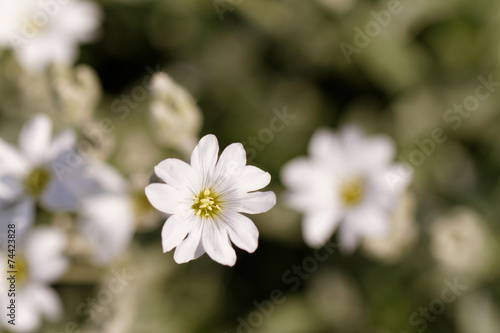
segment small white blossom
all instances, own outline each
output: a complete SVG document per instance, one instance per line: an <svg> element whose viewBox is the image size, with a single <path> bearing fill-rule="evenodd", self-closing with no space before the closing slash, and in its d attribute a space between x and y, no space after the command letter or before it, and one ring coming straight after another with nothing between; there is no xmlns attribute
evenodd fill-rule
<svg viewBox="0 0 500 333"><path fill-rule="evenodd" d="M9 332L34 332L38 330L42 323L43 318L53 321L59 320L63 313L63 307L59 296L49 285L59 279L65 272L69 265L69 260L64 254L67 244L67 240L63 233L51 227L38 227L31 230L24 239L18 239L14 258L15 264L14 270L8 264L7 258L9 253L2 249L1 255L0 268L4 273L11 270L16 271L15 276L16 293L15 297L16 311L15 326L8 323L11 318L4 313L0 322ZM12 299L6 296L11 282L5 278L0 279L1 305L2 309L6 309Z"/></svg>
<svg viewBox="0 0 500 333"><path fill-rule="evenodd" d="M432 223L430 229L431 240L430 245L430 251L434 258L446 268L453 272L472 277L478 277L485 273L491 260L491 244L486 226L486 222L480 215L470 208L466 207L460 207L453 210L447 215L437 217Z"/></svg>
<svg viewBox="0 0 500 333"><path fill-rule="evenodd" d="M224 265L233 266L236 261L236 254L231 245L231 241L238 247L250 253L257 249L259 231L251 220L240 213L257 214L270 210L276 204L276 195L272 192L254 192L270 184L270 174L252 166L246 166L246 153L242 144L236 143L229 145L218 158L219 148L217 138L213 135L207 135L201 139L191 155L191 165L177 159L166 159L155 167L155 174L167 184L156 183L146 186L146 195L153 206L164 213L173 214L166 221L162 230L162 241L163 251L167 252L176 247L174 259L177 263L184 263L197 258L206 252L215 261Z"/></svg>
<svg viewBox="0 0 500 333"><path fill-rule="evenodd" d="M76 60L78 53L78 45L83 42L89 42L94 38L100 21L100 10L94 2L75 0L48 0L44 1L30 0L0 0L0 48L12 48L21 64L29 71L37 71L53 62L60 62L71 64Z"/></svg>
<svg viewBox="0 0 500 333"><path fill-rule="evenodd" d="M392 140L385 136L365 137L358 128L351 126L342 129L338 136L328 130L318 130L310 140L309 151L310 157L302 157L289 162L282 170L283 183L291 189L287 196L287 205L304 214L303 227L304 239L309 246L318 247L324 245L338 227L341 248L346 251L352 251L357 247L361 237L368 237L384 235L389 231L391 214L395 208L402 192L408 183L409 177L403 178L396 182L390 180L399 170L397 165L392 164L395 150Z"/></svg>
<svg viewBox="0 0 500 333"><path fill-rule="evenodd" d="M5 220L4 226L12 221L18 223L20 232L24 231L34 220L35 201L39 203L42 207L51 212L70 211L77 209L79 196L85 180L81 174L84 163L83 158L73 151L76 139L74 132L67 130L63 131L54 138L51 138L52 124L48 116L41 114L35 116L23 126L19 138L19 151L0 138L0 221Z"/></svg>
<svg viewBox="0 0 500 333"><path fill-rule="evenodd" d="M122 253L128 246L132 240L135 229L133 212L127 184L124 178L113 168L103 163L94 162L87 167L86 176L94 182L94 187L88 191L81 199L78 211L79 211L78 231L88 243L92 249L91 259L94 264L101 265L108 263Z"/></svg>

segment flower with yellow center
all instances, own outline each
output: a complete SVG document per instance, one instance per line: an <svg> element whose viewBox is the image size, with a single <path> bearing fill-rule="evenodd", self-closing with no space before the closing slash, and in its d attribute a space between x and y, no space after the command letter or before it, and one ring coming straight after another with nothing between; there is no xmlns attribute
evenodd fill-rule
<svg viewBox="0 0 500 333"><path fill-rule="evenodd" d="M15 258L15 262L13 271L15 271L16 280L17 284L21 286L22 285L26 282L28 275L28 270L25 258L19 253L17 253Z"/></svg>
<svg viewBox="0 0 500 333"><path fill-rule="evenodd" d="M213 219L214 215L216 215L220 212L221 208L220 208L217 195L210 189L205 189L198 194L193 200L193 204L192 208L194 209L197 216L203 216L208 217Z"/></svg>
<svg viewBox="0 0 500 333"><path fill-rule="evenodd" d="M289 189L287 200L288 205L304 214L303 229L304 238L307 244L313 247L319 247L326 243L338 227L341 248L346 251L351 251L356 248L361 237L378 237L388 232L391 215L411 178L404 178L396 184L389 181L390 175L395 173L399 166L391 163L394 156L394 144L390 138L383 136L365 137L357 127L347 126L338 135L328 130L319 130L313 136L309 145L310 157L297 158L285 165L282 171L283 182Z"/></svg>
<svg viewBox="0 0 500 333"><path fill-rule="evenodd" d="M364 194L364 185L362 180L358 179L355 179L344 183L341 185L340 192L340 197L345 206L354 206L360 203L363 198Z"/></svg>
<svg viewBox="0 0 500 333"><path fill-rule="evenodd" d="M51 178L51 174L47 169L42 167L38 167L31 171L24 180L24 185L26 193L27 193L33 197L38 198L43 192L46 188Z"/></svg>
<svg viewBox="0 0 500 333"><path fill-rule="evenodd" d="M38 72L43 69L49 64L56 62L70 65L78 58L78 44L93 41L99 27L101 14L99 8L95 2L79 0L63 1L11 0L0 0L0 49L13 49L15 55L25 70L32 72Z"/></svg>
<svg viewBox="0 0 500 333"><path fill-rule="evenodd" d="M64 252L67 245L66 236L60 231L51 227L33 227L16 246L16 253L14 258L15 264L14 268L9 267L7 260L0 261L0 268L4 273L8 271L16 271L16 273L7 273L8 277L15 274L15 290L16 310L20 315L16 317L15 326L8 323L9 317L3 315L0 321L0 329L3 327L10 332L39 332L43 317L50 321L55 321L61 318L63 311L63 305L57 293L50 285L58 280L66 271L69 265L69 261ZM6 308L12 298L7 296L11 281L2 277L0 281L0 293L5 296L0 297L0 307ZM7 252L0 251L1 258L7 258Z"/></svg>
<svg viewBox="0 0 500 333"><path fill-rule="evenodd" d="M28 121L22 128L19 138L19 149L15 148L0 138L0 200L9 204L0 206L0 216L10 223L16 221L19 234L23 232L33 223L36 202L46 210L52 212L75 210L79 207L78 202L81 188L85 188L87 181L82 171L85 163L81 156L81 164L68 165L69 155L75 160L76 153L72 150L76 140L75 134L71 131L67 130L52 138L52 124L49 116L38 114Z"/></svg>
<svg viewBox="0 0 500 333"><path fill-rule="evenodd" d="M276 198L274 192L255 192L267 185L271 178L269 174L255 167L246 165L246 152L241 144L237 143L229 145L218 158L219 145L215 135L207 135L201 139L191 155L191 165L176 159L166 159L155 167L155 174L166 183L154 183L147 186L145 192L152 205L160 211L171 215L166 221L162 230L162 241L163 251L167 252L175 248L174 260L178 263L184 263L197 258L206 252L216 262L230 266L235 264L236 254L230 243L250 253L254 252L258 245L258 230L250 219L240 213L255 214L266 212L276 204Z"/></svg>

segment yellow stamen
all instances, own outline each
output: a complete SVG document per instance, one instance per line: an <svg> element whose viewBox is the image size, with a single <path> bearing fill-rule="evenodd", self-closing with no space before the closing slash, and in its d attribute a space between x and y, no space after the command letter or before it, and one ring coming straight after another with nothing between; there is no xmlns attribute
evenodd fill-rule
<svg viewBox="0 0 500 333"><path fill-rule="evenodd" d="M360 179L355 179L344 183L341 187L340 191L340 195L341 199L346 206L353 206L360 203L363 199L365 190L363 181Z"/></svg>
<svg viewBox="0 0 500 333"><path fill-rule="evenodd" d="M194 208L196 216L212 217L216 214L218 214L221 209L220 205L219 196L215 195L213 191L209 189L205 189L198 194L193 200L192 210Z"/></svg>
<svg viewBox="0 0 500 333"><path fill-rule="evenodd" d="M42 194L49 182L51 178L50 172L46 169L41 167L33 170L31 172L24 180L24 186L27 193L33 197L37 198Z"/></svg>

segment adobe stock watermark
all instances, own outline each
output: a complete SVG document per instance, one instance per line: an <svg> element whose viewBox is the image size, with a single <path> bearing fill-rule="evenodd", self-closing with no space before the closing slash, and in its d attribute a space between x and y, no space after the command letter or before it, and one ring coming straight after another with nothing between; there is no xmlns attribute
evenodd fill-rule
<svg viewBox="0 0 500 333"><path fill-rule="evenodd" d="M284 292L298 290L302 283L310 278L313 273L317 271L320 263L325 261L338 249L339 245L331 241L321 248L314 250L313 255L305 258L299 265L295 264L289 269L282 274L282 282L288 286L285 290L279 289L275 289L271 291L268 298L260 302L256 300L251 303L256 308L244 317L237 317L238 326L235 333L254 333L255 329L264 324L265 320L273 314L277 306L284 303L287 299Z"/></svg>
<svg viewBox="0 0 500 333"><path fill-rule="evenodd" d="M238 6L244 1L242 0L213 0L213 5L216 12L220 20L223 21L224 19L224 14L228 11L232 12Z"/></svg>
<svg viewBox="0 0 500 333"><path fill-rule="evenodd" d="M418 311L411 314L409 318L409 324L417 328L418 333L423 333L427 328L430 322L434 322L438 316L444 312L447 304L454 302L469 286L459 283L458 278L455 278L453 283L446 279L444 281L445 287L442 291L439 298L435 298L429 303L428 307L420 307Z"/></svg>
<svg viewBox="0 0 500 333"><path fill-rule="evenodd" d="M87 297L87 299L79 304L76 308L76 312L78 316L87 317L87 318L84 322L85 324L90 322L95 318L98 313L102 311L112 302L116 295L121 293L130 283L136 279L136 276L127 274L123 268L120 272L115 269L111 271L112 277L107 281L106 286L102 289L93 297ZM56 333L82 333L84 330L78 329L79 325L73 321L68 321L64 327L64 331Z"/></svg>
<svg viewBox="0 0 500 333"><path fill-rule="evenodd" d="M39 0L37 3L39 9L33 12L27 17L21 17L21 29L17 32L10 32L8 36L10 43L13 48L17 48L25 44L39 35L49 25L52 18L59 14L61 7L69 2L71 0Z"/></svg>
<svg viewBox="0 0 500 333"><path fill-rule="evenodd" d="M448 140L448 135L443 127L437 127L430 131L430 135L426 138L413 141L417 147L406 156L401 155L397 158L400 164L397 170L387 175L386 180L392 188L397 188L397 183L405 181L408 177L412 177L414 170L424 164L436 151L438 146L444 143ZM494 81L492 73L486 78L481 75L477 77L478 83L473 93L465 97L461 103L456 103L445 111L443 115L443 121L445 125L455 131L462 127L465 120L470 118L474 113L480 109L481 103L490 98L499 86L500 88L500 82Z"/></svg>
<svg viewBox="0 0 500 333"><path fill-rule="evenodd" d="M275 108L273 110L274 115L269 122L269 126L264 128L260 129L256 136L249 136L246 140L242 142L245 147L248 155L248 162L252 161L257 155L257 153L265 149L265 146L273 141L276 133L279 133L286 129L287 126L296 118L296 114L289 113L285 105L281 111Z"/></svg>
<svg viewBox="0 0 500 333"><path fill-rule="evenodd" d="M90 155L94 148L103 145L107 136L111 135L116 130L115 120L110 117L103 117L96 123L90 124L82 128L81 132L85 138L78 141L75 147L66 147L67 151L62 161L60 160L54 161L51 165L59 181L63 181L66 174L70 174L85 164L85 160L84 156ZM118 119L122 121L129 117L131 111L138 107L139 103L144 101L151 94L152 86L152 79L154 75L161 72L159 65L156 65L156 70L147 65L145 68L146 74L140 83L132 88L129 93L122 94L111 103L110 108L111 112L118 114Z"/></svg>
<svg viewBox="0 0 500 333"><path fill-rule="evenodd" d="M404 7L400 0L390 0L387 4L386 8L379 11L372 10L370 13L372 19L366 23L363 30L356 25L353 29L355 33L353 40L354 45L344 42L340 42L340 47L343 54L346 59L347 63L351 63L353 54L359 54L362 50L370 45L373 39L380 35L382 29L388 26L391 22L394 15L398 15L403 11Z"/></svg>

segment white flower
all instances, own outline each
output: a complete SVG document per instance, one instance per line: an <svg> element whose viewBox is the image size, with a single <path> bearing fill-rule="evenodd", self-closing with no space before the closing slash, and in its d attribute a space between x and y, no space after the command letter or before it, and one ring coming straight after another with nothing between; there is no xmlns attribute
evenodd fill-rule
<svg viewBox="0 0 500 333"><path fill-rule="evenodd" d="M409 177L403 177L394 182L391 178L399 173L398 166L391 164L394 154L394 144L387 136L364 137L358 128L350 126L342 129L338 136L328 130L318 130L312 138L309 147L310 157L301 157L290 162L282 169L282 181L291 189L286 199L289 206L304 213L303 232L306 243L311 247L323 246L339 226L340 247L346 251L351 251L357 247L361 237L379 236L387 233L390 225L390 216L396 205L401 193L408 184Z"/></svg>
<svg viewBox="0 0 500 333"><path fill-rule="evenodd" d="M433 222L430 228L431 237L430 248L431 254L446 268L456 273L467 274L473 277L484 274L491 259L491 243L486 230L486 223L482 217L473 210L467 207L460 207L453 210L447 215L438 217Z"/></svg>
<svg viewBox="0 0 500 333"><path fill-rule="evenodd" d="M15 325L8 324L9 317L3 313L0 324L11 332L35 332L41 325L43 317L52 321L60 319L63 309L59 296L49 285L61 277L68 268L69 260L63 253L67 244L64 234L55 229L48 227L38 227L31 230L25 239L18 239L14 259L15 263L16 289L16 316ZM7 291L11 284L6 278L0 279L1 305L2 309L6 309L11 299L7 296ZM13 270L7 266L8 253L3 249L0 264L2 272Z"/></svg>
<svg viewBox="0 0 500 333"><path fill-rule="evenodd" d="M207 135L201 139L191 155L191 165L177 159L166 159L155 167L155 172L166 184L151 184L146 187L146 195L153 206L162 212L173 215L167 219L162 230L162 241L163 251L167 252L176 247L174 259L177 263L184 263L197 258L206 252L215 261L223 265L234 266L237 255L231 245L231 241L238 247L250 253L254 252L258 245L258 230L251 220L240 213L256 214L266 212L276 204L276 195L272 192L254 192L268 185L271 178L269 174L253 166L246 166L246 153L242 144L236 143L229 145L218 158L218 141L214 135Z"/></svg>
<svg viewBox="0 0 500 333"><path fill-rule="evenodd" d="M78 223L78 229L80 233L92 248L91 260L98 265L106 264L113 260L125 250L131 242L135 230L134 218L127 186L125 179L113 168L105 164L94 162L87 167L86 176L95 182L95 187L87 192L82 198L79 208L80 217Z"/></svg>
<svg viewBox="0 0 500 333"><path fill-rule="evenodd" d="M81 170L84 166L84 160L72 150L76 139L74 132L67 130L62 132L51 140L52 123L46 115L39 114L35 116L22 128L19 138L19 150L15 149L0 138L0 220L17 221L20 233L33 223L35 201L39 202L42 207L49 211L68 211L77 209L78 193L82 185Z"/></svg>
<svg viewBox="0 0 500 333"><path fill-rule="evenodd" d="M47 0L43 1L31 0L0 0L0 48L13 48L18 59L27 70L36 71L53 62L73 63L78 55L78 45L82 42L88 42L93 39L100 20L100 11L96 4L92 2L76 0Z"/></svg>

